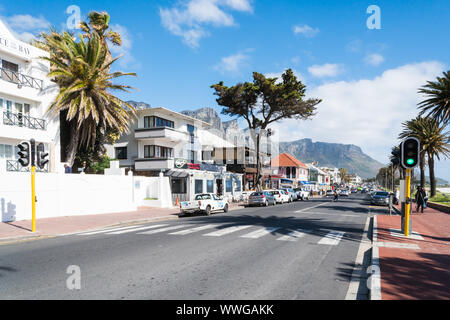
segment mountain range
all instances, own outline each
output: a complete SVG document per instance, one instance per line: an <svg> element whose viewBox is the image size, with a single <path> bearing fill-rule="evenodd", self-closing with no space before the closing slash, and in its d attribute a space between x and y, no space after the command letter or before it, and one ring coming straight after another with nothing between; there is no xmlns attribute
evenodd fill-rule
<svg viewBox="0 0 450 320"><path fill-rule="evenodd" d="M298 141L288 142L279 142L279 153L288 153L305 163L310 163L315 162L321 167L329 167L346 168L349 173L355 173L364 178L374 178L383 164L365 154L360 147L353 145L347 145L335 143L314 142L310 139L303 139ZM183 111L182 114L198 119L211 124L214 128L226 136L236 135L236 132L245 131L239 127L238 121L234 120L223 122L216 111L211 108L203 108L193 111Z"/></svg>

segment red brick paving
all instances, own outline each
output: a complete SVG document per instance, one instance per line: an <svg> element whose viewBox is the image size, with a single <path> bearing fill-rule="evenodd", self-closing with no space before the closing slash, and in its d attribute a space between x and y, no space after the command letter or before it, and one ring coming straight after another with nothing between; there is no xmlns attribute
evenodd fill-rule
<svg viewBox="0 0 450 320"><path fill-rule="evenodd" d="M424 214L412 214L412 225L413 231L418 233L422 236L423 240L404 239L390 235L390 229L401 229L401 216L377 216L378 242L397 242L415 244L419 246L420 250L379 247L381 276L382 300L400 300L409 299L432 300L450 300L450 215L427 207Z"/></svg>

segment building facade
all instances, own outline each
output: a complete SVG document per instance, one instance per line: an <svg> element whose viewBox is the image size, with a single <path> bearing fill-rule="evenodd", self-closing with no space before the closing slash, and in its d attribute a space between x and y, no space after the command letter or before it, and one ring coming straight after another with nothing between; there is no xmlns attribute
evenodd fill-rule
<svg viewBox="0 0 450 320"><path fill-rule="evenodd" d="M18 162L17 145L24 141L35 139L37 144L42 142L49 155L49 164L43 171L58 172L62 170L60 152L60 136L59 117L53 118L47 114L47 110L59 91L58 86L47 78L50 68L50 63L39 58L43 56L48 56L48 53L16 39L0 20L0 173L7 171L13 172L29 170L20 166Z"/></svg>
<svg viewBox="0 0 450 320"><path fill-rule="evenodd" d="M272 181L272 186L276 188L287 187L295 187L307 184L309 180L309 167L291 155L286 153L282 153L273 159L271 163L273 175L268 178Z"/></svg>
<svg viewBox="0 0 450 320"><path fill-rule="evenodd" d="M108 157L120 160L120 167L132 170L135 175L150 176L158 176L162 172L170 178L172 194L174 202L192 199L196 194L208 192L212 192L217 194L237 198L242 190L242 175L227 173L225 165L216 164L213 156L215 148L229 148L234 146L216 134L210 124L162 107L156 108L143 108L136 111L136 117L130 126L130 133L122 135L115 144L106 146Z"/></svg>

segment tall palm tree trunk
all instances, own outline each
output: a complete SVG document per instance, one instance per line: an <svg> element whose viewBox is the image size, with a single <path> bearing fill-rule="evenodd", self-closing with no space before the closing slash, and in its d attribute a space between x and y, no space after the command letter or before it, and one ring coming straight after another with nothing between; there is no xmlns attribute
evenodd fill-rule
<svg viewBox="0 0 450 320"><path fill-rule="evenodd" d="M66 160L66 162L68 162L70 166L73 166L78 149L79 142L80 136L79 134L77 125L75 121L71 121L70 124L70 141L67 147Z"/></svg>
<svg viewBox="0 0 450 320"><path fill-rule="evenodd" d="M430 198L434 197L436 194L436 182L435 178L434 161L434 155L430 153L428 153L428 157L429 173L430 179L431 193Z"/></svg>
<svg viewBox="0 0 450 320"><path fill-rule="evenodd" d="M420 154L420 186L423 188L425 188L426 183L425 170L425 153L423 150Z"/></svg>

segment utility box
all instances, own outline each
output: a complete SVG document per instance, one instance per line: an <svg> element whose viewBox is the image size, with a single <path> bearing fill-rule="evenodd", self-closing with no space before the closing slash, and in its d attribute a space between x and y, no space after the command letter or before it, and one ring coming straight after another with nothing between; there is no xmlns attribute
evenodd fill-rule
<svg viewBox="0 0 450 320"><path fill-rule="evenodd" d="M399 201L404 203L405 201L406 203L406 180L400 180L400 197Z"/></svg>

